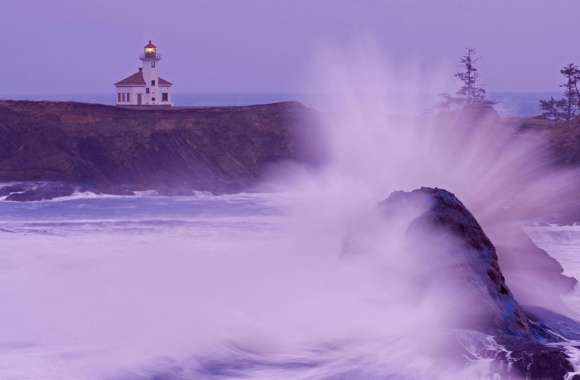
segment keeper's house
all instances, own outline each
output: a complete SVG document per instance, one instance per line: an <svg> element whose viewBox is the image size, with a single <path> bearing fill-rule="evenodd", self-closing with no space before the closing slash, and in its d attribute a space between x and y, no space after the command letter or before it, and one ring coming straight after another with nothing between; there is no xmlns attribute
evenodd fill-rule
<svg viewBox="0 0 580 380"><path fill-rule="evenodd" d="M171 92L172 83L164 79L159 76L159 62L162 58L157 52L156 46L150 41L144 48L144 53L140 58L143 63L141 68L137 72L115 84L117 93L116 104L120 106L173 106Z"/></svg>

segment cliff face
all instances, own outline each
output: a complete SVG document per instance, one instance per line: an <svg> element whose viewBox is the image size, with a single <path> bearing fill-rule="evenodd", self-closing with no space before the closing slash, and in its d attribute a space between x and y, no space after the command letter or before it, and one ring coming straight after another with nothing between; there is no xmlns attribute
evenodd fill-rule
<svg viewBox="0 0 580 380"><path fill-rule="evenodd" d="M185 188L215 191L236 191L250 185L263 175L268 166L289 159L297 159L294 134L299 124L313 115L310 110L298 103L290 102L256 106L142 110L69 102L0 101L0 181L59 181L114 191L124 186L134 189L158 189L168 191Z"/></svg>

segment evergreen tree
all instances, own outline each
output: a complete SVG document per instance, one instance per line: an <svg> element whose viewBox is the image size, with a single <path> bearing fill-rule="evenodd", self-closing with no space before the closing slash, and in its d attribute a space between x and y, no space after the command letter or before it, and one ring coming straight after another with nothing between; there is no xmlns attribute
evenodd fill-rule
<svg viewBox="0 0 580 380"><path fill-rule="evenodd" d="M552 97L548 100L540 100L540 107L542 111L541 117L545 119L550 120L556 121L561 120L564 116L561 110L565 108L566 104L566 100L564 99L557 100Z"/></svg>
<svg viewBox="0 0 580 380"><path fill-rule="evenodd" d="M465 55L461 57L461 63L464 67L464 71L456 73L455 77L461 80L463 83L462 87L457 91L457 95L462 95L465 99L465 101L468 105L476 103L484 103L486 90L478 86L479 74L475 64L479 59L475 56L475 49L468 48Z"/></svg>
<svg viewBox="0 0 580 380"><path fill-rule="evenodd" d="M438 107L450 109L448 108L463 107L473 105L491 105L494 103L492 102L485 100L486 90L479 86L479 73L476 64L478 59L473 48L468 48L460 60L463 70L455 74L454 77L458 78L462 83L461 88L457 91L455 95L446 94L442 94L443 100Z"/></svg>
<svg viewBox="0 0 580 380"><path fill-rule="evenodd" d="M580 79L580 69L574 64L570 63L563 67L560 72L564 77L564 82L560 85L564 90L563 98L557 100L552 97L548 100L540 100L540 107L542 111L541 117L550 120L558 121L563 120L569 122L575 119L580 113L580 93L578 87Z"/></svg>
<svg viewBox="0 0 580 380"><path fill-rule="evenodd" d="M576 65L570 63L560 70L560 72L565 78L565 82L560 87L564 87L564 98L563 107L561 106L562 113L566 121L569 121L573 119L578 115L579 103L580 98L578 92L578 82L580 79L580 71Z"/></svg>

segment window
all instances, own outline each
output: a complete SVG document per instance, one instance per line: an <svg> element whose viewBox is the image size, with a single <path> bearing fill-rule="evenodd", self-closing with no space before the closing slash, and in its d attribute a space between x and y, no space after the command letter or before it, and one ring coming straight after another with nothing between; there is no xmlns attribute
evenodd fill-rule
<svg viewBox="0 0 580 380"><path fill-rule="evenodd" d="M120 103L121 101L121 93L118 93L117 102Z"/></svg>
<svg viewBox="0 0 580 380"><path fill-rule="evenodd" d="M125 93L122 93L122 102L125 102Z"/></svg>
<svg viewBox="0 0 580 380"><path fill-rule="evenodd" d="M148 88L146 88L146 93L149 94L150 93L150 89Z"/></svg>
<svg viewBox="0 0 580 380"><path fill-rule="evenodd" d="M153 96L152 101L155 102L156 98L155 99Z"/></svg>
<svg viewBox="0 0 580 380"><path fill-rule="evenodd" d="M151 80L151 86L155 86L155 80Z"/></svg>
<svg viewBox="0 0 580 380"><path fill-rule="evenodd" d="M163 93L162 94L162 100L163 102L167 102L169 101L168 98L168 94L169 93L165 92Z"/></svg>
<svg viewBox="0 0 580 380"><path fill-rule="evenodd" d="M127 93L127 102L130 102L130 93Z"/></svg>
<svg viewBox="0 0 580 380"><path fill-rule="evenodd" d="M151 67L154 68L155 68L155 61L154 59L151 63Z"/></svg>

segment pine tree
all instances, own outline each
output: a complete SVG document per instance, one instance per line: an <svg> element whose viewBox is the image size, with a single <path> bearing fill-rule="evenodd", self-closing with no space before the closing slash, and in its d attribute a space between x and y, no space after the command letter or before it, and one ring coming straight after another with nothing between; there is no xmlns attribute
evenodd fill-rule
<svg viewBox="0 0 580 380"><path fill-rule="evenodd" d="M463 82L463 86L457 91L457 95L460 95L464 97L467 104L470 105L476 103L483 103L485 99L486 90L478 86L479 75L478 70L475 66L475 63L479 60L475 55L475 49L468 48L465 55L461 57L461 63L464 67L464 71L456 73L455 77L459 79Z"/></svg>
<svg viewBox="0 0 580 380"><path fill-rule="evenodd" d="M570 63L560 70L560 72L565 78L565 82L560 87L564 88L564 101L563 113L565 120L569 121L575 118L578 114L579 102L580 98L578 92L578 82L580 79L580 71L576 65Z"/></svg>
<svg viewBox="0 0 580 380"><path fill-rule="evenodd" d="M485 100L486 90L479 86L479 73L477 67L474 65L477 63L478 59L475 54L475 49L467 48L465 54L461 57L460 62L464 69L453 76L457 78L462 82L461 88L456 92L456 96L448 94L441 94L443 100L439 105L440 108L451 109L458 107L463 107L473 105L492 105L495 103Z"/></svg>
<svg viewBox="0 0 580 380"><path fill-rule="evenodd" d="M566 100L564 99L557 100L552 97L548 100L540 100L540 107L542 111L541 117L548 120L556 121L561 120L564 116L561 110L566 107Z"/></svg>
<svg viewBox="0 0 580 380"><path fill-rule="evenodd" d="M557 121L562 120L569 122L576 118L580 112L580 93L578 87L580 79L580 69L574 64L570 63L562 68L560 72L565 78L564 83L560 85L564 90L564 97L558 100L557 100L552 97L548 100L540 100L540 107L542 111L541 117L545 118L545 119Z"/></svg>

